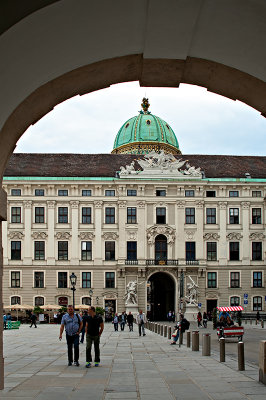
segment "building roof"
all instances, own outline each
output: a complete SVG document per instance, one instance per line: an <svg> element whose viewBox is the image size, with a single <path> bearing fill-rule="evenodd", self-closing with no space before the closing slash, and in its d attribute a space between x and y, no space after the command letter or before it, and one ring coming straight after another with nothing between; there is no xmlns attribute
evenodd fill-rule
<svg viewBox="0 0 266 400"><path fill-rule="evenodd" d="M89 177L115 177L121 166L129 165L133 161L144 156L129 154L54 154L22 153L14 153L11 157L4 173L4 177ZM206 178L246 178L246 173L249 173L252 179L266 178L266 157L260 156L241 156L219 155L175 155L177 159L187 160L191 166L200 167L205 173Z"/></svg>

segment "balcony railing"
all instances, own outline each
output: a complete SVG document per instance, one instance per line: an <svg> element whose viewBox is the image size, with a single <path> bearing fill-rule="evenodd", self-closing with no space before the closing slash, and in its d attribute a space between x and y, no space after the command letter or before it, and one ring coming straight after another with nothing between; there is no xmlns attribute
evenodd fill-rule
<svg viewBox="0 0 266 400"><path fill-rule="evenodd" d="M125 260L125 265L138 265L138 260Z"/></svg>
<svg viewBox="0 0 266 400"><path fill-rule="evenodd" d="M176 265L174 266L178 265L178 260L160 260L150 259L146 259L146 265Z"/></svg>
<svg viewBox="0 0 266 400"><path fill-rule="evenodd" d="M186 260L186 265L199 265L199 260Z"/></svg>

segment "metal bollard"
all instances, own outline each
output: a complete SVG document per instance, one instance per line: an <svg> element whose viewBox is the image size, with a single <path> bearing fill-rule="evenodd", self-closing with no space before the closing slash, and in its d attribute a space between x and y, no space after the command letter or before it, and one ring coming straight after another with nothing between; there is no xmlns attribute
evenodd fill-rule
<svg viewBox="0 0 266 400"><path fill-rule="evenodd" d="M244 343L242 342L238 342L238 369L239 371L243 371L245 370L245 366L244 351Z"/></svg>
<svg viewBox="0 0 266 400"><path fill-rule="evenodd" d="M180 328L179 333L179 346L180 348L183 343L183 333Z"/></svg>
<svg viewBox="0 0 266 400"><path fill-rule="evenodd" d="M187 347L189 348L191 344L191 332L189 331L187 331Z"/></svg>
<svg viewBox="0 0 266 400"><path fill-rule="evenodd" d="M264 320L261 320L261 328L264 328Z"/></svg>
<svg viewBox="0 0 266 400"><path fill-rule="evenodd" d="M220 362L225 362L225 338L220 338Z"/></svg>
<svg viewBox="0 0 266 400"><path fill-rule="evenodd" d="M266 342L265 340L261 340L259 346L259 381L266 385Z"/></svg>
<svg viewBox="0 0 266 400"><path fill-rule="evenodd" d="M154 326L154 332L157 333L157 323L155 323Z"/></svg>
<svg viewBox="0 0 266 400"><path fill-rule="evenodd" d="M193 331L192 334L192 351L199 351L199 331Z"/></svg>
<svg viewBox="0 0 266 400"><path fill-rule="evenodd" d="M167 337L167 325L165 325L164 328L164 337Z"/></svg>
<svg viewBox="0 0 266 400"><path fill-rule="evenodd" d="M164 333L164 325L161 325L160 334L162 337Z"/></svg>
<svg viewBox="0 0 266 400"><path fill-rule="evenodd" d="M172 331L170 325L168 328L168 339L171 340L172 336Z"/></svg>
<svg viewBox="0 0 266 400"><path fill-rule="evenodd" d="M211 337L209 333L205 333L207 334L202 334L202 356L210 356L211 354L211 343L210 341Z"/></svg>
<svg viewBox="0 0 266 400"><path fill-rule="evenodd" d="M247 320L245 318L245 324L247 324Z"/></svg>
<svg viewBox="0 0 266 400"><path fill-rule="evenodd" d="M250 325L252 325L252 320L250 320Z"/></svg>

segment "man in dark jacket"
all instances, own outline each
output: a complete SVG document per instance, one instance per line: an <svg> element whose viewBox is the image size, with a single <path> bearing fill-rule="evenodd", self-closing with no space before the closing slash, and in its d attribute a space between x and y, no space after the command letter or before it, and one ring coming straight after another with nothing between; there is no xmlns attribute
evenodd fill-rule
<svg viewBox="0 0 266 400"><path fill-rule="evenodd" d="M127 316L127 322L129 327L129 331L133 331L133 316L130 310Z"/></svg>
<svg viewBox="0 0 266 400"><path fill-rule="evenodd" d="M36 329L37 327L36 323L37 317L33 312L31 315L31 323L30 327L31 329L32 325L34 325Z"/></svg>

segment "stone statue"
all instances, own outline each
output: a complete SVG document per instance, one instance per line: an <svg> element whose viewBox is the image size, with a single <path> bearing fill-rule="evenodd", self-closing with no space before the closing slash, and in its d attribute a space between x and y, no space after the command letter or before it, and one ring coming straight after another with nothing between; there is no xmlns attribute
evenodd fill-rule
<svg viewBox="0 0 266 400"><path fill-rule="evenodd" d="M193 305L191 304L198 306L197 299L199 293L198 288L199 287L191 277L189 274L188 276L191 281L192 282L187 283L188 295L185 296L185 299L188 304Z"/></svg>
<svg viewBox="0 0 266 400"><path fill-rule="evenodd" d="M129 282L126 287L126 292L124 297L126 306L127 305L136 305L137 303L137 286L142 284L144 281L138 284L136 280Z"/></svg>

